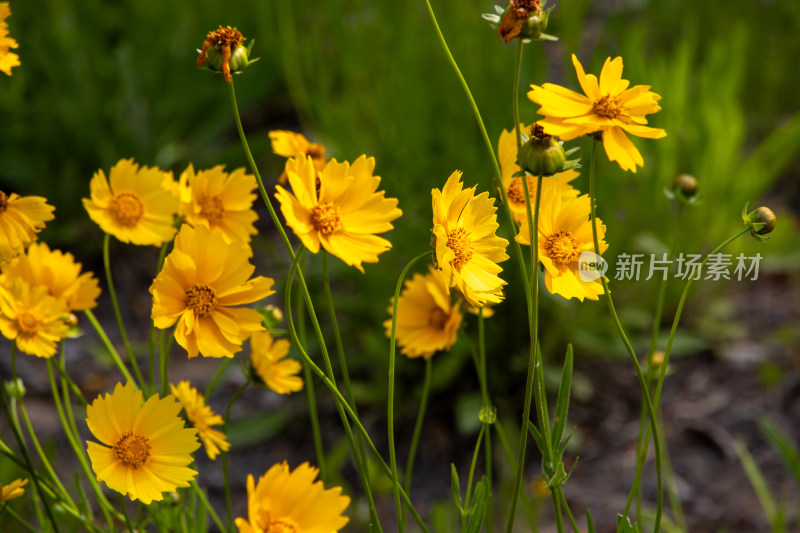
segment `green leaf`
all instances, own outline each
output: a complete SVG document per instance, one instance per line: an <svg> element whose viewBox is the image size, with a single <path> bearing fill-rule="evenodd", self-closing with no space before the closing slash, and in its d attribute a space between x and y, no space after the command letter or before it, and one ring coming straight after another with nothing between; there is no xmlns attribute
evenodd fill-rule
<svg viewBox="0 0 800 533"><path fill-rule="evenodd" d="M630 523L630 519L621 515L617 515L617 533L638 533L639 531L638 526Z"/></svg>
<svg viewBox="0 0 800 533"><path fill-rule="evenodd" d="M571 383L573 370L573 349L571 344L568 344L565 358L557 400L555 416L551 441L552 449L559 449L565 429L568 411L571 387ZM560 461L560 455L553 458L556 462Z"/></svg>
<svg viewBox="0 0 800 533"><path fill-rule="evenodd" d="M768 488L766 481L763 476L755 461L745 446L741 442L735 441L734 447L747 476L770 522L774 528L777 515L777 508L773 497Z"/></svg>
<svg viewBox="0 0 800 533"><path fill-rule="evenodd" d="M539 431L529 419L528 424L528 429L531 435L536 443L538 448L540 452L544 453L544 439Z"/></svg>
<svg viewBox="0 0 800 533"><path fill-rule="evenodd" d="M454 464L455 463L451 463L451 488L453 495L458 507L463 515L464 510L462 504L460 496L460 487L458 475L457 470Z"/></svg>
<svg viewBox="0 0 800 533"><path fill-rule="evenodd" d="M594 525L593 522L590 510L586 508L586 511L587 529L588 533L595 533Z"/></svg>
<svg viewBox="0 0 800 533"><path fill-rule="evenodd" d="M794 476L795 480L800 488L800 458L796 447L771 420L765 417L761 417L758 421L761 430L765 435L772 446L779 454L781 459Z"/></svg>
<svg viewBox="0 0 800 533"><path fill-rule="evenodd" d="M489 485L487 477L483 476L480 482L476 487L474 495L474 500L469 510L470 517L468 523L466 533L479 533L484 521L486 510L486 506L490 493Z"/></svg>

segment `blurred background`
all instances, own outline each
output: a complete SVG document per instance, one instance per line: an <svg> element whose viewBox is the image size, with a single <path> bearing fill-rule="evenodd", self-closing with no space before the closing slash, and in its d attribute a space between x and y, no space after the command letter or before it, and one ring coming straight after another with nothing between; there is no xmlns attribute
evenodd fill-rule
<svg viewBox="0 0 800 533"><path fill-rule="evenodd" d="M0 190L46 196L57 214L39 238L72 254L99 273L102 235L80 206L93 173L127 157L179 173L190 163L197 168L246 166L222 77L194 67L205 34L220 24L234 26L255 43L253 55L262 59L235 80L245 130L270 192L282 169L283 159L271 153L267 133L274 128L301 131L339 160L374 155L387 196L398 198L403 214L389 235L394 248L362 274L332 260L337 304L359 405L367 406L367 419L382 436L388 344L381 325L399 273L409 259L428 249L431 229L430 190L442 186L452 170L463 170L465 183L493 193L492 167L467 100L438 43L423 2L382 0L221 2L155 2L108 0L12 0L9 32L18 42L22 65L0 80ZM624 57L623 77L660 93L662 110L649 121L669 133L663 140L633 140L645 158L645 167L633 175L598 157L598 214L607 225L608 259L623 253L663 254L674 240L677 253L706 253L739 229L742 206L769 205L779 218L768 244L741 237L725 252L763 255L758 280L696 283L673 353L674 377L666 382L664 414L689 523L699 530L755 531L767 521L748 485L741 503L728 493L703 492L718 474L736 467L741 483L748 484L730 444L741 439L754 451L793 513L798 499L790 478L756 423L765 413L795 439L800 403L796 365L800 343L800 255L797 214L800 203L800 117L796 65L800 63L800 3L779 1L564 0L556 3L548 31L560 41L526 45L520 94L521 119L532 123L537 107L524 97L529 84L551 82L578 90L570 55L576 54L587 71L598 74L606 57ZM633 476L613 475L615 465L630 469L638 414L637 385L603 303L570 301L544 293L541 299L543 350L556 385L566 343L574 343L577 361L573 423L578 427L572 453L582 458L566 494L611 525L619 502L594 492L602 479L624 495ZM471 317L451 353L436 355L427 449L420 454L421 491L446 500L450 462L467 465L478 427L479 390L469 352L478 327ZM472 91L495 147L501 130L512 128L511 104L515 43L504 44L479 14L493 12L491 1L432 2L446 39ZM486 324L490 389L508 428L518 424L528 351L525 301L513 258L505 264L509 298ZM301 435L305 422L286 416L287 409L304 414L303 397L264 403L251 391L252 410L243 409L230 439L247 451L272 454L282 434ZM158 251L117 245L114 270L125 284L128 318L146 343L150 300L147 291ZM652 281L612 282L616 305L639 353L646 353L659 283ZM421 361L398 360L399 439L410 438L422 376ZM263 208L256 247L258 272L284 283L287 260ZM678 174L693 174L699 182L698 204L682 211L663 194ZM683 282L668 284L663 328L669 329ZM328 439L332 450L342 450L338 420L332 419ZM448 504L431 502L426 511L447 521ZM311 284L321 291L318 260L308 260ZM571 142L588 165L589 139ZM698 470L694 461L708 452L713 466ZM342 458L342 483L355 481ZM588 193L586 176L572 184ZM734 498L723 512L718 498ZM501 215L501 231L508 238L508 225ZM679 403L696 391L697 402ZM531 478L539 470L531 456ZM716 394L717 404L703 403Z"/></svg>

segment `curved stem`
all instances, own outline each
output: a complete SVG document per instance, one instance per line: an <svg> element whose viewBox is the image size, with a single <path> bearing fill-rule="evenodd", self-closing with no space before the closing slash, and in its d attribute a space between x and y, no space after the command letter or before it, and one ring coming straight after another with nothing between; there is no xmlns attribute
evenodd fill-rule
<svg viewBox="0 0 800 533"><path fill-rule="evenodd" d="M230 487L228 463L228 452L222 452L222 464L224 483L225 498L227 522L228 530L233 530L232 501ZM229 402L225 412L223 428L226 436L232 408L235 403L250 383L246 381L236 389Z"/></svg>
<svg viewBox="0 0 800 533"><path fill-rule="evenodd" d="M470 498L471 500L472 487L477 460L481 446L481 444L483 437L486 432L486 425L483 424L479 433L476 444L474 449L469 471L465 497L464 508L469 508Z"/></svg>
<svg viewBox="0 0 800 533"><path fill-rule="evenodd" d="M198 496L203 506L207 512L211 515L212 519L221 532L229 531L224 526L221 520L213 508L210 504L205 494L194 479L189 482L192 488Z"/></svg>
<svg viewBox="0 0 800 533"><path fill-rule="evenodd" d="M87 309L83 311L94 328L118 369L123 375L127 381L132 383L135 387L139 388L135 380L126 367L124 363L103 329L92 312L93 311Z"/></svg>
<svg viewBox="0 0 800 533"><path fill-rule="evenodd" d="M224 373L228 366L234 359L232 358L224 358L211 380L207 386L204 395L204 399L207 403L218 382L224 374Z"/></svg>

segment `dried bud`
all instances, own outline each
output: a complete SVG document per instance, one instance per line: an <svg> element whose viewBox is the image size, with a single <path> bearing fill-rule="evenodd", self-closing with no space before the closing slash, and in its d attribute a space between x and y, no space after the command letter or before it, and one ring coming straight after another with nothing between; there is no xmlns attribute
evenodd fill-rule
<svg viewBox="0 0 800 533"><path fill-rule="evenodd" d="M508 42L515 38L519 38L526 42L533 40L559 40L555 37L544 33L549 21L549 14L553 7L545 9L546 0L510 0L507 7L494 6L495 12L481 15L484 19L490 22L493 27L497 29L499 37L504 41Z"/></svg>
<svg viewBox="0 0 800 533"><path fill-rule="evenodd" d="M201 50L199 50L199 56L197 62L197 67L206 67L213 72L222 72L227 83L232 83L232 73L239 73L259 59L250 60L249 55L253 42L253 40L247 48L241 44L246 40L236 28L218 26L220 27L216 30L209 32Z"/></svg>
<svg viewBox="0 0 800 533"><path fill-rule="evenodd" d="M521 169L534 176L551 176L557 173L576 167L576 161L568 161L566 156L570 155L564 151L562 143L551 136L544 133L541 126L534 124L531 130L531 136L519 150L517 162Z"/></svg>

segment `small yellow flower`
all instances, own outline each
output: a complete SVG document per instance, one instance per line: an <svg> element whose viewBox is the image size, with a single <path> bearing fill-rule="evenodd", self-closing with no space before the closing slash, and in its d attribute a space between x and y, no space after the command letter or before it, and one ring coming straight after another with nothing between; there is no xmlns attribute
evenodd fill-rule
<svg viewBox="0 0 800 533"><path fill-rule="evenodd" d="M527 220L526 202L522 178L512 175L522 170L517 163L517 149L514 130L508 131L504 129L500 136L498 144L498 157L500 164L503 186L505 187L510 209L514 220L518 223ZM550 189L558 190L562 194L574 197L579 196L579 191L573 188L569 183L578 177L579 173L573 169L555 174L551 177L543 177L543 196ZM527 176L528 187L532 209L535 205L535 198L537 186L537 177ZM520 123L520 131L530 130Z"/></svg>
<svg viewBox="0 0 800 533"><path fill-rule="evenodd" d="M46 222L54 219L54 207L46 203L46 199L38 196L21 197L16 193L7 194L0 190L0 262L4 262L18 255L37 238L37 233L43 229Z"/></svg>
<svg viewBox="0 0 800 533"><path fill-rule="evenodd" d="M187 351L190 358L200 354L207 357L231 357L240 350L242 343L254 333L263 330L261 314L251 308L235 307L255 302L275 292L271 290L274 280L261 276L249 279L256 268L248 262L252 252L248 245L242 241L227 243L220 232L211 232L204 224L193 228L185 224L176 237L174 248L165 261L163 268L150 287L153 298L152 317L157 328L167 329L177 322L174 339Z"/></svg>
<svg viewBox="0 0 800 533"><path fill-rule="evenodd" d="M122 159L111 169L108 181L102 169L95 173L91 181L91 199L83 198L83 204L92 220L99 225L102 230L123 242L128 242L138 245L149 245L158 246L169 241L174 237L176 230L173 224L174 216L178 210L178 199L163 184L168 173L154 167L140 167L131 159Z"/></svg>
<svg viewBox="0 0 800 533"><path fill-rule="evenodd" d="M251 353L250 358L252 367L258 378L272 390L280 394L288 394L302 390L304 383L302 378L297 375L303 368L299 361L287 357L290 347L290 342L285 339L273 339L269 331L255 333L250 339L250 345Z"/></svg>
<svg viewBox="0 0 800 533"><path fill-rule="evenodd" d="M506 283L498 275L503 269L497 264L509 258L506 252L508 241L496 235L498 226L494 199L489 198L488 191L475 196L476 186L464 190L460 170L451 174L442 190L432 189L432 199L434 244L436 264L443 274L445 284L449 287L457 287L469 304L481 306L488 302L496 303L502 300L502 288Z"/></svg>
<svg viewBox="0 0 800 533"><path fill-rule="evenodd" d="M539 258L545 269L545 285L550 294L558 294L567 299L575 297L581 301L585 298L596 301L604 292L600 279L585 282L579 275L579 260L582 253L587 251L594 252L592 226L590 220L590 202L588 194L577 198L569 199L559 195L542 199L539 220L539 233L538 238ZM606 228L598 217L597 222L600 255L609 247L603 240ZM520 244L530 245L530 232L526 222L521 227L516 239Z"/></svg>
<svg viewBox="0 0 800 533"><path fill-rule="evenodd" d="M26 253L5 264L0 265L2 272L0 276L0 284L8 285L11 279L19 278L24 280L32 287L42 285L47 287L49 295L65 303L68 312L84 310L93 308L97 305L96 301L101 292L97 280L91 272L81 273L81 263L76 263L72 254L50 249L45 243L34 243L28 249Z"/></svg>
<svg viewBox="0 0 800 533"><path fill-rule="evenodd" d="M5 485L0 484L0 502L2 502L17 498L23 495L25 491L24 486L30 481L27 479L17 479Z"/></svg>
<svg viewBox="0 0 800 533"><path fill-rule="evenodd" d="M224 170L224 166L219 165L211 169L195 172L191 163L180 177L181 213L185 215L185 222L193 226L201 224L213 230L221 231L226 241L241 240L248 242L257 231L253 224L259 216L252 207L256 197L254 190L258 187L254 176L246 173L242 167L228 174Z"/></svg>
<svg viewBox="0 0 800 533"><path fill-rule="evenodd" d="M0 288L0 334L11 340L15 340L18 347L22 352L44 358L49 358L56 353L57 343L67 336L69 327L64 320L67 312L66 304L48 294L48 287L41 285L31 287L24 279L14 278L6 281Z"/></svg>
<svg viewBox="0 0 800 533"><path fill-rule="evenodd" d="M431 267L427 274L415 274L410 280L406 280L398 302L398 313L396 331L396 341L402 353L411 358L422 357L428 359L441 350L447 351L455 343L462 318L460 297L454 305L447 287L444 283L440 272ZM387 337L391 337L392 319L384 322ZM392 305L388 309L390 315L393 311Z"/></svg>
<svg viewBox="0 0 800 533"><path fill-rule="evenodd" d="M393 229L391 222L403 214L397 207L397 199L384 197L385 191L376 192L381 178L373 175L375 160L362 155L351 165L346 162L329 161L318 174L311 157L299 157L288 159L285 166L292 193L277 185L277 196L287 223L310 252L317 253L320 247L363 272L362 262L373 263L378 262L378 255L391 248L390 241L376 235Z"/></svg>
<svg viewBox="0 0 800 533"><path fill-rule="evenodd" d="M210 427L216 425L221 425L225 422L220 415L214 413L205 402L203 396L199 394L196 388L192 387L189 381L180 381L177 386L170 384L171 392L181 403L192 426L197 429L200 438L210 459L214 460L221 451L226 452L230 449L230 445L225 434Z"/></svg>
<svg viewBox="0 0 800 533"><path fill-rule="evenodd" d="M335 533L342 529L349 521L348 517L341 515L350 503L350 498L341 494L341 487L326 489L321 481L314 481L320 471L305 462L290 472L288 464L285 462L273 465L256 484L252 475L248 475L247 481L248 501L248 519L236 518L236 524L240 533L270 533L274 532Z"/></svg>
<svg viewBox="0 0 800 533"><path fill-rule="evenodd" d="M622 169L636 172L637 166L643 166L643 158L626 133L641 137L656 139L666 136L664 129L648 127L645 116L659 111L661 96L650 91L650 86L640 85L628 88L630 81L621 78L623 66L622 58L607 58L599 79L591 74L587 75L574 53L572 58L579 82L585 94L585 96L557 85L547 83L541 86L531 85L532 90L527 93L528 98L541 106L537 112L546 118L538 121L547 134L558 136L563 140L570 140L585 134L601 132L604 148L609 159L618 163Z"/></svg>
<svg viewBox="0 0 800 533"><path fill-rule="evenodd" d="M198 473L187 465L193 462L192 453L201 445L197 440L197 430L184 427L184 421L179 415L181 406L171 394L160 400L158 393L152 396L143 404L143 394L130 383L123 385L118 382L113 393L99 396L87 408L87 424L92 434L103 444L87 441L89 458L98 481L104 482L113 490L146 504L163 499L163 492L174 492L177 487L188 487Z"/></svg>
<svg viewBox="0 0 800 533"><path fill-rule="evenodd" d="M11 68L21 65L17 54L10 52L11 48L18 49L18 44L15 39L8 36L8 28L5 19L11 15L11 11L8 2L0 2L0 71L10 76L12 75Z"/></svg>
<svg viewBox="0 0 800 533"><path fill-rule="evenodd" d="M302 134L284 130L274 130L269 132L272 150L277 155L288 158L297 157L310 157L314 163L315 168L318 172L323 170L327 161L325 148L322 144L309 142L307 138ZM279 178L279 183L284 184L287 180L285 170Z"/></svg>

